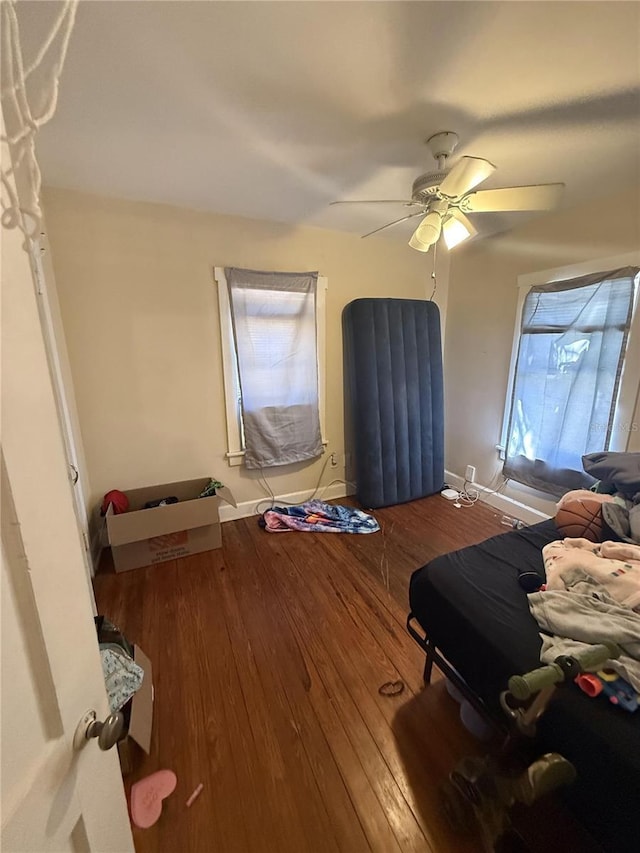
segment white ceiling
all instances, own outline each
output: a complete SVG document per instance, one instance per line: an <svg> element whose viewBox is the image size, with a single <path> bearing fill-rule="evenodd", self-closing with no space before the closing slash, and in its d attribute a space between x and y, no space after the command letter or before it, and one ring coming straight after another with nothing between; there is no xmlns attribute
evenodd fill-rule
<svg viewBox="0 0 640 853"><path fill-rule="evenodd" d="M423 141L437 130L457 130L462 140L456 153L489 158L499 169L482 187L564 181L564 207L640 183L640 4L633 2L240 2L98 2L81 2L64 72L56 116L40 135L38 153L46 183L126 198L164 202L211 211L362 233L403 214L403 207L328 207L331 199L408 198L414 177L436 166ZM54 16L58 3L18 3L24 45L30 57ZM496 217L488 214L473 218L484 233L521 222L525 214ZM407 224L384 232L385 236L407 238Z"/></svg>

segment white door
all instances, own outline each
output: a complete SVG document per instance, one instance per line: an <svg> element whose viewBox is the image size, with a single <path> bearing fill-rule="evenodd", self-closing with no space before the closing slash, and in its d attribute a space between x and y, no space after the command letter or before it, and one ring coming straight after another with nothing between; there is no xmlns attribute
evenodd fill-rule
<svg viewBox="0 0 640 853"><path fill-rule="evenodd" d="M71 383L70 371L63 339L62 322L58 306L54 275L47 235L42 231L38 240L31 243L31 256L36 288L36 297L52 383L67 462L68 481L72 492L76 517L82 545L86 572L90 583L93 572L93 564L89 541L89 528L80 459L69 399L69 391L67 383Z"/></svg>
<svg viewBox="0 0 640 853"><path fill-rule="evenodd" d="M94 851L134 851L116 750L102 752L94 739L78 751L72 747L75 728L87 710L95 709L99 720L109 714L92 616L91 602L68 476L67 464L38 313L34 281L21 232L2 230L2 649L2 767L1 792L3 852Z"/></svg>

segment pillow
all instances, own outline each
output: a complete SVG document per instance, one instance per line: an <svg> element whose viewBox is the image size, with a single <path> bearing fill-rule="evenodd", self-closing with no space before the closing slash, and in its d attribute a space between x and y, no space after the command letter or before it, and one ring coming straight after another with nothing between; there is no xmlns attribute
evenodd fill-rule
<svg viewBox="0 0 640 853"><path fill-rule="evenodd" d="M601 503L610 502L614 502L615 500L614 496L610 494L606 494L596 493L586 489L576 489L568 492L560 498L556 505L556 510L560 509L564 505L569 502L587 499L585 500L597 501Z"/></svg>
<svg viewBox="0 0 640 853"><path fill-rule="evenodd" d="M617 452L599 452L585 455L582 458L584 470L593 477L600 481L599 491L612 493L619 492L637 502L640 498L640 452L633 453Z"/></svg>
<svg viewBox="0 0 640 853"><path fill-rule="evenodd" d="M603 505L602 515L606 526L621 540L628 543L640 544L640 503L629 509L618 504L618 503Z"/></svg>

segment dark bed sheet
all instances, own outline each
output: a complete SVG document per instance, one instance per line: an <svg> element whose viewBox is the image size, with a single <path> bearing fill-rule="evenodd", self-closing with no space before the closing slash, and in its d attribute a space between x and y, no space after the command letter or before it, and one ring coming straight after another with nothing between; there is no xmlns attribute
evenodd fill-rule
<svg viewBox="0 0 640 853"><path fill-rule="evenodd" d="M471 547L439 557L412 575L410 586L410 608L432 642L494 713L499 713L499 696L511 675L539 667L540 640L537 624L529 612L526 596L517 579L523 570L537 571L543 578L542 546L560 537L552 520L518 531L508 532ZM541 751L559 751L576 766L579 780L566 794L586 826L611 850L640 850L640 821L634 813L640 800L640 710L633 715L611 706L604 698L590 699L573 684L559 690L540 723L537 739Z"/></svg>
<svg viewBox="0 0 640 853"><path fill-rule="evenodd" d="M453 666L460 671L471 688L481 696L492 710L499 708L498 696L511 674L528 671L539 665L540 640L536 623L529 611L526 595L519 584L518 577L521 571L535 571L544 577L541 548L559 536L552 520L534 526L496 536L476 545L437 558L413 574L410 585L410 603L412 611L433 642L440 648Z"/></svg>

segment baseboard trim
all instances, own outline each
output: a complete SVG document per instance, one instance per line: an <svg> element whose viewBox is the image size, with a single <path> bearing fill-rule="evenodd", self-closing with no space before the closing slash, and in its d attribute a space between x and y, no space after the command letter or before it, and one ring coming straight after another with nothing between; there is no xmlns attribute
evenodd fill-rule
<svg viewBox="0 0 640 853"><path fill-rule="evenodd" d="M258 500L252 500L239 503L237 507L226 504L221 504L219 509L220 521L225 522L253 516L268 509L270 498L266 497ZM345 484L341 483L320 488L318 498L322 500L329 500L341 498L353 493ZM309 499L309 489L292 493L276 496L275 500L293 504L303 503Z"/></svg>
<svg viewBox="0 0 640 853"><path fill-rule="evenodd" d="M521 502L502 494L497 494L489 490L484 486L475 482L470 484L471 488L477 489L480 494L480 500L508 515L518 518L528 524L532 524L547 520L550 516ZM449 471L445 471L445 481L454 488L461 489L464 483L464 477Z"/></svg>

